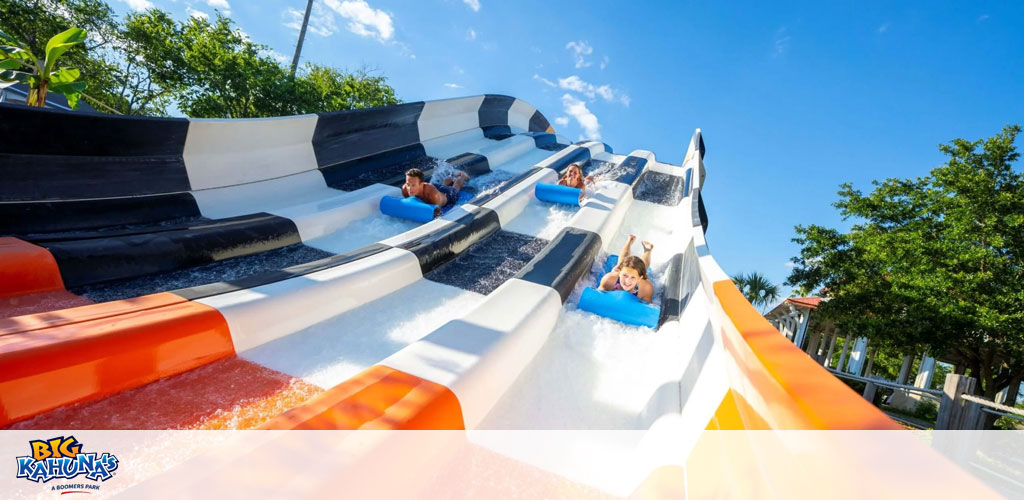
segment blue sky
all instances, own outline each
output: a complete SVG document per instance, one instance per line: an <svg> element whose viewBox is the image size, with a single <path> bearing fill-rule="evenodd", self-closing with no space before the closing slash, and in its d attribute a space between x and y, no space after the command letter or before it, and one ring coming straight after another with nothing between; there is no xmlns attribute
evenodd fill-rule
<svg viewBox="0 0 1024 500"><path fill-rule="evenodd" d="M707 146L705 200L710 222L707 240L716 259L729 274L758 270L779 284L789 273L787 261L799 251L791 241L796 223L847 227L832 207L840 183L848 181L865 190L872 179L921 176L944 161L936 146L956 137L975 139L995 134L1007 123L1024 123L1024 3L880 2L874 5L832 2L791 2L782 7L773 2L579 2L463 0L317 0L302 59L346 69L372 68L388 78L401 100L412 101L491 93L510 94L534 104L569 138L599 138L620 153L647 148L665 162L680 164L693 129L702 128ZM180 17L225 12L255 41L268 46L283 60L290 61L306 0L112 0L119 12L154 5Z"/></svg>

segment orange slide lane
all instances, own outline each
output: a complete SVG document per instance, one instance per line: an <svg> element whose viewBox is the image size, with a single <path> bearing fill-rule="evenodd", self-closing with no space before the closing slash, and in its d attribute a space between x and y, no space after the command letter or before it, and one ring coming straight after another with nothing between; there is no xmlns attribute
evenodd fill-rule
<svg viewBox="0 0 1024 500"><path fill-rule="evenodd" d="M302 406L294 408L260 427L262 429L343 429L347 430L364 429L439 430L464 430L461 407L455 394L447 387L389 367L376 365L319 395Z"/></svg>
<svg viewBox="0 0 1024 500"><path fill-rule="evenodd" d="M104 319L112 320L116 316L132 313L136 313L166 306L185 303L186 299L172 293L158 293L149 295L120 300L64 309L41 313L30 314L9 318L0 319L0 336L57 327L66 326L73 324Z"/></svg>
<svg viewBox="0 0 1024 500"><path fill-rule="evenodd" d="M730 371L730 389L709 428L727 430L741 428L806 430L901 429L898 425L811 359L808 355L789 342L762 316L750 304L729 279L713 283L715 294L731 325L724 325L722 333L723 344L733 365Z"/></svg>
<svg viewBox="0 0 1024 500"><path fill-rule="evenodd" d="M301 404L324 390L314 385L232 355L192 370L97 400L58 408L10 425L7 430L62 429L132 430L157 429L210 430L251 429L277 416L287 409Z"/></svg>
<svg viewBox="0 0 1024 500"><path fill-rule="evenodd" d="M0 297L5 297L40 292L63 290L64 286L56 261L49 251L44 248L13 237L0 237Z"/></svg>
<svg viewBox="0 0 1024 500"><path fill-rule="evenodd" d="M84 305L94 302L66 291L57 263L51 253L44 248L13 237L0 237L0 318L5 318Z"/></svg>
<svg viewBox="0 0 1024 500"><path fill-rule="evenodd" d="M112 316L102 313L120 305L101 304L62 311L52 326L0 335L0 427L64 405L101 398L206 364L235 353L226 321L216 309L199 303L186 301L172 294L157 294L149 300L169 302L165 306L136 310ZM13 323L23 318L7 319L8 327L20 328ZM78 322L74 317L76 310L87 319ZM37 318L36 323L45 323L45 318Z"/></svg>

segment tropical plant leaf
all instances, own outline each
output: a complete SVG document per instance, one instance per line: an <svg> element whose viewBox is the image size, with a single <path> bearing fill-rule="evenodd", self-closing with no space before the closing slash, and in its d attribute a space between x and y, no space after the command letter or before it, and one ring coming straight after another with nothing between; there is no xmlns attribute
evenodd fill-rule
<svg viewBox="0 0 1024 500"><path fill-rule="evenodd" d="M76 80L81 76L80 69L64 67L50 74L51 81L55 83L68 83Z"/></svg>
<svg viewBox="0 0 1024 500"><path fill-rule="evenodd" d="M44 74L49 74L62 54L75 45L86 40L86 31L80 28L71 28L67 30L51 37L46 46L45 53Z"/></svg>
<svg viewBox="0 0 1024 500"><path fill-rule="evenodd" d="M65 98L66 98L70 108L73 110L77 110L78 105L80 98L82 94L79 92L74 92L76 93L65 94Z"/></svg>
<svg viewBox="0 0 1024 500"><path fill-rule="evenodd" d="M13 70L18 69L23 66L22 62L15 59L4 59L0 61L0 69L7 70Z"/></svg>
<svg viewBox="0 0 1024 500"><path fill-rule="evenodd" d="M15 38L7 34L0 30L0 42L3 42L4 44L12 46L22 51L30 52L26 45L25 45Z"/></svg>
<svg viewBox="0 0 1024 500"><path fill-rule="evenodd" d="M69 93L80 93L86 89L86 82L69 82L67 83L53 83L48 88L49 91L59 93L67 97Z"/></svg>
<svg viewBox="0 0 1024 500"><path fill-rule="evenodd" d="M29 84L32 79L32 74L22 71L8 70L0 71L0 81L15 83Z"/></svg>

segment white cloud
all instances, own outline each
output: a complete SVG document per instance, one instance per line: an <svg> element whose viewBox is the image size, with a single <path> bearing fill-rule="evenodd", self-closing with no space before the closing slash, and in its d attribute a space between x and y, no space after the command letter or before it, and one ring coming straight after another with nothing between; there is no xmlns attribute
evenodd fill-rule
<svg viewBox="0 0 1024 500"><path fill-rule="evenodd" d="M782 55L788 50L791 37L786 34L786 28L782 27L776 31L774 42L774 46L773 57L777 57Z"/></svg>
<svg viewBox="0 0 1024 500"><path fill-rule="evenodd" d="M207 5L211 7L225 9L230 9L229 1L225 0L206 0Z"/></svg>
<svg viewBox="0 0 1024 500"><path fill-rule="evenodd" d="M555 87L556 85L555 83L545 78L538 75L539 74L533 74L533 79L540 81L546 85L550 86L551 87Z"/></svg>
<svg viewBox="0 0 1024 500"><path fill-rule="evenodd" d="M464 87L455 83L444 83L443 85L446 87L450 88L455 89L463 88Z"/></svg>
<svg viewBox="0 0 1024 500"><path fill-rule="evenodd" d="M206 13L192 8L187 6L186 11L190 17L202 19L208 19L209 15Z"/></svg>
<svg viewBox="0 0 1024 500"><path fill-rule="evenodd" d="M234 28L234 33L246 42L251 42L252 40L250 36L243 30L239 27Z"/></svg>
<svg viewBox="0 0 1024 500"><path fill-rule="evenodd" d="M322 6L322 2L314 2L309 21L307 27L307 31L325 37L332 35L337 29L335 22L333 13ZM286 19L285 26L297 31L301 30L302 21L305 13L304 10L299 10L289 7L283 14Z"/></svg>
<svg viewBox="0 0 1024 500"><path fill-rule="evenodd" d="M147 0L124 0L132 10L139 11L143 11L154 8L154 4Z"/></svg>
<svg viewBox="0 0 1024 500"><path fill-rule="evenodd" d="M606 67L610 61L610 60L608 56L603 56L602 61L599 66L602 71Z"/></svg>
<svg viewBox="0 0 1024 500"><path fill-rule="evenodd" d="M599 96L607 102L617 101L628 107L631 100L629 96L616 91L607 84L596 86L583 80L575 75L558 79L558 86L563 89L577 92L592 100Z"/></svg>
<svg viewBox="0 0 1024 500"><path fill-rule="evenodd" d="M791 269L795 268L796 264L795 263L791 261L788 261L784 263L785 267Z"/></svg>
<svg viewBox="0 0 1024 500"><path fill-rule="evenodd" d="M887 22L877 28L877 32L881 34L886 32L889 28L891 23Z"/></svg>
<svg viewBox="0 0 1024 500"><path fill-rule="evenodd" d="M597 117L587 108L586 103L569 94L567 93L562 96L562 101L564 112L575 119L582 129L587 139L600 140L601 136L600 131L600 125Z"/></svg>
<svg viewBox="0 0 1024 500"><path fill-rule="evenodd" d="M576 68L588 67L592 65L592 63L585 60L585 56L589 55L593 53L593 48L584 41L569 41L565 48L572 52Z"/></svg>
<svg viewBox="0 0 1024 500"><path fill-rule="evenodd" d="M979 22L987 20L990 16L987 14L983 14L979 16L977 20Z"/></svg>
<svg viewBox="0 0 1024 500"><path fill-rule="evenodd" d="M474 29L470 28L469 28L466 33L466 39L469 40L475 40L477 36L477 34Z"/></svg>
<svg viewBox="0 0 1024 500"><path fill-rule="evenodd" d="M478 12L480 10L481 6L480 1L478 0L463 0L463 4L464 3L471 8L474 12Z"/></svg>
<svg viewBox="0 0 1024 500"><path fill-rule="evenodd" d="M291 61L291 57L271 49L263 52L268 55L274 59L279 63L283 65L288 65Z"/></svg>
<svg viewBox="0 0 1024 500"><path fill-rule="evenodd" d="M365 0L325 0L327 6L349 21L346 29L360 36L374 37L383 42L391 39L395 33L391 16L382 10L372 8Z"/></svg>
<svg viewBox="0 0 1024 500"><path fill-rule="evenodd" d="M564 127L568 125L569 123L569 118L565 116L559 116L554 119L554 123L559 126Z"/></svg>

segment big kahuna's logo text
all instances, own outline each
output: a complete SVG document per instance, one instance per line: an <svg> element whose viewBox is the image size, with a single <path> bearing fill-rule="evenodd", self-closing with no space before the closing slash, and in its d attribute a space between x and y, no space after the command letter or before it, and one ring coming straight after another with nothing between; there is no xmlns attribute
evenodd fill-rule
<svg viewBox="0 0 1024 500"><path fill-rule="evenodd" d="M17 457L17 478L23 478L37 482L46 482L52 479L71 479L83 474L91 481L106 481L113 476L112 472L118 468L118 459L111 453L82 452L82 444L73 436L48 439L30 441L31 455Z"/></svg>

